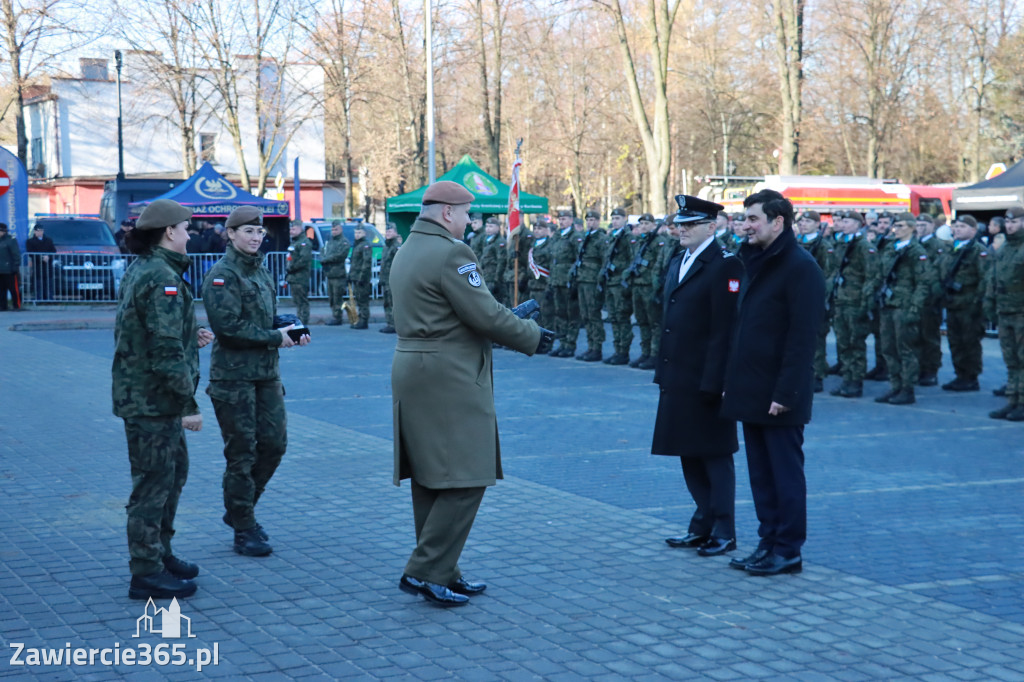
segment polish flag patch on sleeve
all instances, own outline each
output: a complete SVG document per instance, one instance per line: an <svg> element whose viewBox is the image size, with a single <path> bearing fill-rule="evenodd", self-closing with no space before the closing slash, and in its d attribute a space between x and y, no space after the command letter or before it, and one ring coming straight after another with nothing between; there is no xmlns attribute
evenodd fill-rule
<svg viewBox="0 0 1024 682"><path fill-rule="evenodd" d="M178 288L175 286L165 286L164 291L165 295L174 296L178 295Z"/></svg>
<svg viewBox="0 0 1024 682"><path fill-rule="evenodd" d="M212 281L212 285L215 286L223 286L225 282L223 278L213 278Z"/></svg>
<svg viewBox="0 0 1024 682"><path fill-rule="evenodd" d="M728 279L728 291L731 293L737 293L740 288L740 281L737 279Z"/></svg>

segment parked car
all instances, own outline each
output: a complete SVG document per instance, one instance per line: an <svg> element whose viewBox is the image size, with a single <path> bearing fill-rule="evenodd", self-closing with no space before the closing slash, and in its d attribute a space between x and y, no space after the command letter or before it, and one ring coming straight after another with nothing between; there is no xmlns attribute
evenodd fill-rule
<svg viewBox="0 0 1024 682"><path fill-rule="evenodd" d="M56 296L92 300L115 300L120 282L127 265L127 259L121 254L109 225L104 221L95 217L72 215L37 216L35 223L43 226L45 234L52 240L57 252L51 261L53 287L51 289Z"/></svg>

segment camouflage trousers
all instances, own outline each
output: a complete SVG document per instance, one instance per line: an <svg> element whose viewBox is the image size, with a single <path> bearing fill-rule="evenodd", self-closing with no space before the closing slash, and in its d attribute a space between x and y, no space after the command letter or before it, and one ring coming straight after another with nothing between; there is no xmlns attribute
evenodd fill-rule
<svg viewBox="0 0 1024 682"><path fill-rule="evenodd" d="M632 293L615 281L605 285L605 291L606 297L605 301L608 314L608 319L612 329L613 342L615 354L628 356L633 338L631 319L633 310L632 305Z"/></svg>
<svg viewBox="0 0 1024 682"><path fill-rule="evenodd" d="M882 349L881 332L881 312L879 308L875 307L872 311L871 319L869 319L869 332L874 338L874 366L884 368L886 365L885 356Z"/></svg>
<svg viewBox="0 0 1024 682"><path fill-rule="evenodd" d="M549 287L547 278L530 280L528 293L528 297L536 300L540 307L540 316L538 320L538 324L545 329L552 329L553 325L553 296L551 288Z"/></svg>
<svg viewBox="0 0 1024 682"><path fill-rule="evenodd" d="M984 336L985 326L982 310L975 306L962 309L948 309L946 314L947 326L947 340L950 350L951 360L957 377L968 381L977 379L983 369L982 350L982 340Z"/></svg>
<svg viewBox="0 0 1024 682"><path fill-rule="evenodd" d="M353 292L358 312L358 323L361 324L369 321L370 313L370 301L372 285L371 282L353 282Z"/></svg>
<svg viewBox="0 0 1024 682"><path fill-rule="evenodd" d="M600 352L606 336L602 316L602 308L604 301L603 292L598 292L596 282L580 282L578 286L580 315L582 325L586 331L588 350L595 350Z"/></svg>
<svg viewBox="0 0 1024 682"><path fill-rule="evenodd" d="M919 321L919 313L900 308L886 307L880 310L880 338L883 356L889 373L891 389L896 391L913 390L919 378L920 368L918 357L920 332Z"/></svg>
<svg viewBox="0 0 1024 682"><path fill-rule="evenodd" d="M941 333L941 322L942 312L935 301L929 301L922 311L920 322L920 365L922 377L936 375L942 364Z"/></svg>
<svg viewBox="0 0 1024 682"><path fill-rule="evenodd" d="M344 300L347 293L347 289L348 283L347 278L327 278L328 287L329 305L333 318L338 321L344 321L345 317L345 313L343 309Z"/></svg>
<svg viewBox="0 0 1024 682"><path fill-rule="evenodd" d="M570 289L567 285L563 284L553 287L554 301L554 309L555 331L561 347L575 352L580 326L580 314L578 296L576 288Z"/></svg>
<svg viewBox="0 0 1024 682"><path fill-rule="evenodd" d="M224 505L236 530L244 530L255 526L254 508L281 461L287 445L287 418L283 399L284 391L281 381L214 381L209 384L207 391L211 398L223 438L226 467L222 482Z"/></svg>
<svg viewBox="0 0 1024 682"><path fill-rule="evenodd" d="M870 330L869 322L863 308L859 306L839 304L835 309L833 324L836 340L838 359L842 366L842 379L847 382L857 383L862 382L866 373L866 338Z"/></svg>
<svg viewBox="0 0 1024 682"><path fill-rule="evenodd" d="M998 318L998 325L1000 345L1007 371L1007 383L1006 396L1009 403L1016 404L1024 404L1024 313L1015 313L1007 314L999 313Z"/></svg>
<svg viewBox="0 0 1024 682"><path fill-rule="evenodd" d="M639 333L641 355L645 357L651 357L652 339L654 321L651 312L653 306L652 295L652 288L648 285L633 284L630 288L632 306Z"/></svg>
<svg viewBox="0 0 1024 682"><path fill-rule="evenodd" d="M127 538L130 558L129 567L132 575L149 575L163 570L162 557L172 555L171 538L174 534L174 521L180 496L187 479L189 464L188 452L180 416L170 417L141 417L124 419L132 481L132 490L127 507Z"/></svg>
<svg viewBox="0 0 1024 682"><path fill-rule="evenodd" d="M827 338L832 322L832 310L825 311L816 340L814 360L814 375L816 379L824 379L828 374L829 365L827 359Z"/></svg>
<svg viewBox="0 0 1024 682"><path fill-rule="evenodd" d="M386 325L393 328L394 326L393 301L391 291L389 286L385 285L382 288L382 292L384 312Z"/></svg>
<svg viewBox="0 0 1024 682"><path fill-rule="evenodd" d="M292 280L288 280L289 289L293 303L295 304L297 311L296 313L303 324L308 326L310 311L308 296L309 286L307 277L304 281Z"/></svg>

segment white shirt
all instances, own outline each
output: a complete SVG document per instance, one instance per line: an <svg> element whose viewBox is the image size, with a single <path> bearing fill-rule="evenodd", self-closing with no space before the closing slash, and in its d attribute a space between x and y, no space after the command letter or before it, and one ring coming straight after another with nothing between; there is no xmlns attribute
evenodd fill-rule
<svg viewBox="0 0 1024 682"><path fill-rule="evenodd" d="M714 240L714 235L710 235L700 246L697 247L696 251L691 253L689 250L684 254L682 262L680 266L678 282L681 282L699 254Z"/></svg>

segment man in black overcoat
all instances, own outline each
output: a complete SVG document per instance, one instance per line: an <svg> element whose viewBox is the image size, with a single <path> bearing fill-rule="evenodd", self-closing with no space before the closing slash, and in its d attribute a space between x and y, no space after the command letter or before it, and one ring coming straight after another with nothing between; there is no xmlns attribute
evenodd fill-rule
<svg viewBox="0 0 1024 682"><path fill-rule="evenodd" d="M740 259L722 249L715 239L716 217L724 206L681 194L675 198L680 207L673 221L679 229L682 251L670 261L664 285L660 353L656 361L654 381L661 387L651 453L680 457L685 483L696 505L686 536L665 539L671 547L695 547L701 556L717 556L736 548L734 515L735 497L735 477L733 454L738 448L735 420L719 417L729 344L743 269Z"/></svg>
<svg viewBox="0 0 1024 682"><path fill-rule="evenodd" d="M757 576L802 571L801 548L806 538L806 484L804 474L803 429L810 419L814 382L813 363L817 333L824 316L825 286L822 272L812 256L799 245L792 230L794 215L792 204L778 192L763 189L744 200L746 242L738 253L745 267L726 376L722 415L742 422L752 494L759 525L759 546L748 558L732 560L729 565Z"/></svg>

